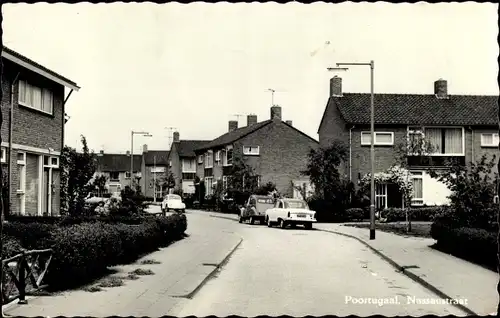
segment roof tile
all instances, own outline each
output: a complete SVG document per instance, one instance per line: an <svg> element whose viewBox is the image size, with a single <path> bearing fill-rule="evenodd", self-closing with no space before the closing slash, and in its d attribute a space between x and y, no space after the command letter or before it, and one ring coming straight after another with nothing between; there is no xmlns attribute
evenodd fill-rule
<svg viewBox="0 0 500 318"><path fill-rule="evenodd" d="M107 154L105 153L101 155L97 153L98 171L104 172L108 171L123 172L130 170L130 156L126 154ZM134 155L134 171L141 171L141 155Z"/></svg>

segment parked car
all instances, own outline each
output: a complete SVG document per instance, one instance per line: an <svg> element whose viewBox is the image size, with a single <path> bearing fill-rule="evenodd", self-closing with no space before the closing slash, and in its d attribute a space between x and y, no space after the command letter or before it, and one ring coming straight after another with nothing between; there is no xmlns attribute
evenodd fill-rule
<svg viewBox="0 0 500 318"><path fill-rule="evenodd" d="M274 199L270 196L258 195L251 195L248 200L246 204L242 208L240 212L239 223L243 223L244 221L249 220L252 225L258 220L262 224L265 219L265 214L266 210L273 207L274 203Z"/></svg>
<svg viewBox="0 0 500 318"><path fill-rule="evenodd" d="M312 225L316 222L315 216L316 212L309 209L308 205L304 200L296 199L286 199L278 199L273 207L267 210L265 214L265 220L268 226L271 227L275 224L279 224L280 227L284 229L289 225L293 227L298 224L303 225L307 229L312 229Z"/></svg>
<svg viewBox="0 0 500 318"><path fill-rule="evenodd" d="M170 210L174 210L175 211L184 213L186 207L182 200L181 196L174 194L167 194L161 204L162 212L170 212Z"/></svg>

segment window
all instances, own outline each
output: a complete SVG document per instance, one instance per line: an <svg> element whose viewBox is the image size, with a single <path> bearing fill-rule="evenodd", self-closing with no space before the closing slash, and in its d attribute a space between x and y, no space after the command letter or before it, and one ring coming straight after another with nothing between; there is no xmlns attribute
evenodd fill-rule
<svg viewBox="0 0 500 318"><path fill-rule="evenodd" d="M391 145L391 147L394 143L394 133L392 132L375 132L375 145L382 146L387 145L387 146ZM361 132L361 145L371 145L371 133L369 132Z"/></svg>
<svg viewBox="0 0 500 318"><path fill-rule="evenodd" d="M226 166L228 166L232 165L233 157L233 147L231 146L227 146L226 150L224 154L224 163L222 163Z"/></svg>
<svg viewBox="0 0 500 318"><path fill-rule="evenodd" d="M484 147L498 147L499 145L499 134L497 133L485 133L481 134L481 146Z"/></svg>
<svg viewBox="0 0 500 318"><path fill-rule="evenodd" d="M155 167L151 167L151 173L162 173L166 172L166 167L157 166Z"/></svg>
<svg viewBox="0 0 500 318"><path fill-rule="evenodd" d="M26 197L25 199L26 181L26 153L18 153L18 158L17 162L18 170L18 186L17 190L19 209L19 213L23 215L25 213Z"/></svg>
<svg viewBox="0 0 500 318"><path fill-rule="evenodd" d="M203 163L203 155L199 155L198 158L198 163L201 164Z"/></svg>
<svg viewBox="0 0 500 318"><path fill-rule="evenodd" d="M411 202L412 205L423 205L423 173L421 172L411 172L412 176L413 194Z"/></svg>
<svg viewBox="0 0 500 318"><path fill-rule="evenodd" d="M213 166L213 151L210 150L205 153L205 168L212 168Z"/></svg>
<svg viewBox="0 0 500 318"><path fill-rule="evenodd" d="M414 149L414 145L419 146L414 143L420 140L425 140L425 143L421 142L420 143L422 147L430 147L431 155L458 156L464 156L464 130L460 127L416 127L409 127L409 137L410 147ZM416 153L417 149L416 149L412 153Z"/></svg>
<svg viewBox="0 0 500 318"><path fill-rule="evenodd" d="M5 163L7 162L6 153L6 148L3 148L2 146L1 151L1 163Z"/></svg>
<svg viewBox="0 0 500 318"><path fill-rule="evenodd" d="M183 174L182 172L182 180L187 180L192 181L190 180L195 180L196 174L197 173L188 173L184 172Z"/></svg>
<svg viewBox="0 0 500 318"><path fill-rule="evenodd" d="M130 179L131 176L130 171L126 171L125 173L125 177L126 179Z"/></svg>
<svg viewBox="0 0 500 318"><path fill-rule="evenodd" d="M387 184L376 184L375 189L375 194L376 208L379 209L386 209L387 207Z"/></svg>
<svg viewBox="0 0 500 318"><path fill-rule="evenodd" d="M172 162L173 161L169 160L169 167L172 167Z"/></svg>
<svg viewBox="0 0 500 318"><path fill-rule="evenodd" d="M19 152L17 155L17 163L20 165L26 165L26 153L22 152Z"/></svg>
<svg viewBox="0 0 500 318"><path fill-rule="evenodd" d="M206 177L205 180L206 195L208 196L213 194L213 177Z"/></svg>
<svg viewBox="0 0 500 318"><path fill-rule="evenodd" d="M216 152L215 161L218 162L219 162L221 158L220 159L221 151L220 150Z"/></svg>
<svg viewBox="0 0 500 318"><path fill-rule="evenodd" d="M246 155L259 155L260 150L259 147L260 146L243 146L243 154Z"/></svg>
<svg viewBox="0 0 500 318"><path fill-rule="evenodd" d="M58 168L59 166L59 159L58 157L48 156L44 156L44 161L43 163L44 167Z"/></svg>
<svg viewBox="0 0 500 318"><path fill-rule="evenodd" d="M225 191L228 187L228 176L223 176L222 179L223 184L223 188Z"/></svg>
<svg viewBox="0 0 500 318"><path fill-rule="evenodd" d="M24 80L19 80L19 91L18 98L19 104L28 107L47 113L52 114L53 112L53 95L51 91L47 89L38 87Z"/></svg>
<svg viewBox="0 0 500 318"><path fill-rule="evenodd" d="M119 181L119 172L110 172L109 175L110 181Z"/></svg>
<svg viewBox="0 0 500 318"><path fill-rule="evenodd" d="M196 172L196 170L195 159L183 159L182 164L182 172Z"/></svg>

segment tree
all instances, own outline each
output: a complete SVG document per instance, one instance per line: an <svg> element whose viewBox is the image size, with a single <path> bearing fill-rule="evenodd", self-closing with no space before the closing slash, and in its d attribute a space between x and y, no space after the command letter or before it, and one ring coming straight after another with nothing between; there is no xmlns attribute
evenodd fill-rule
<svg viewBox="0 0 500 318"><path fill-rule="evenodd" d="M409 212L413 196L413 187L410 182L409 177L410 179L409 167L410 165L409 160L415 158L420 161L420 164L427 165L432 168L433 162L433 158L431 155L435 150L432 144L426 139L422 133L416 132L407 136L406 142L401 143L396 147L395 166L398 166L405 170L406 184L410 184L412 186L406 191L402 191L407 227L407 232L412 232L411 219L411 215Z"/></svg>
<svg viewBox="0 0 500 318"><path fill-rule="evenodd" d="M96 175L93 180L91 184L92 189L95 189L97 193L96 192L96 196L102 196L107 192L106 188L107 178L105 175Z"/></svg>
<svg viewBox="0 0 500 318"><path fill-rule="evenodd" d="M90 182L96 170L97 164L96 154L89 150L86 139L82 134L81 138L82 146L82 152L77 152L76 149L66 146L62 150L60 159L61 171L61 214L82 215L86 197L92 190L92 186Z"/></svg>
<svg viewBox="0 0 500 318"><path fill-rule="evenodd" d="M234 157L232 166L229 173L230 177L228 179L227 186L227 190L228 197L233 198L237 204L244 204L244 203L252 193L255 193L258 187L258 175L256 175L254 169L249 165L240 157Z"/></svg>

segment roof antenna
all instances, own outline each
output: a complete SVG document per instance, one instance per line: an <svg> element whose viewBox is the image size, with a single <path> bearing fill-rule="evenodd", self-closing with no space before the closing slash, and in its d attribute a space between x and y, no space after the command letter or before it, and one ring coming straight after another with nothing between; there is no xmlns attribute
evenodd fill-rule
<svg viewBox="0 0 500 318"><path fill-rule="evenodd" d="M287 92L282 90L277 90L270 88L268 88L267 91L271 92L271 106L272 106L276 105L274 103L274 94L277 92Z"/></svg>
<svg viewBox="0 0 500 318"><path fill-rule="evenodd" d="M164 128L169 130L168 138L169 142L169 149L171 149L172 143L172 132L174 129L178 129L175 127L166 127Z"/></svg>
<svg viewBox="0 0 500 318"><path fill-rule="evenodd" d="M244 115L240 114L233 114L233 116L235 116L239 124L239 119L240 117L244 117Z"/></svg>

